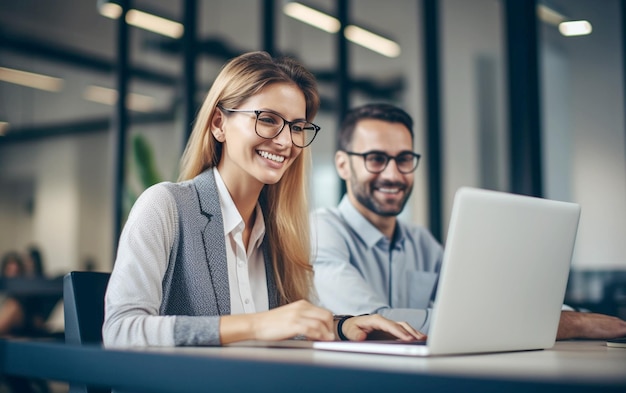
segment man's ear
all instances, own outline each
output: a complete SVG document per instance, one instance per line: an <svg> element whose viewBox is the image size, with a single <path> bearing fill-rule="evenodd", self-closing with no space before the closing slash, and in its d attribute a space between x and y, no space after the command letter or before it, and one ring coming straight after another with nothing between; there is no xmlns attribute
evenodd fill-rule
<svg viewBox="0 0 626 393"><path fill-rule="evenodd" d="M211 132L217 141L221 142L225 141L224 127L225 117L221 110L216 110L213 115L213 117L209 126Z"/></svg>
<svg viewBox="0 0 626 393"><path fill-rule="evenodd" d="M348 154L342 151L337 151L335 155L335 165L338 175L344 180L348 180L350 176L350 167L349 158Z"/></svg>

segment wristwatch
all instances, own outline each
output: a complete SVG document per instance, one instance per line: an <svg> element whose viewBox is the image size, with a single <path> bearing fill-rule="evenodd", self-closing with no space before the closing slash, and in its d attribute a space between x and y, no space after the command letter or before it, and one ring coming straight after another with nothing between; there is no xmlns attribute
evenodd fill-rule
<svg viewBox="0 0 626 393"><path fill-rule="evenodd" d="M349 341L349 337L348 339L343 333L342 328L344 322L348 319L354 317L354 315L333 315L333 319L334 321L338 321L337 328L337 334L340 340L345 341Z"/></svg>

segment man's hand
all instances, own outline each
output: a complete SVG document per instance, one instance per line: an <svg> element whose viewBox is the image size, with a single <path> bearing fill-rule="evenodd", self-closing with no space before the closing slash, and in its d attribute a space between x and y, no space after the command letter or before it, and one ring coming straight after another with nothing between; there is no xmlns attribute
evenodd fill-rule
<svg viewBox="0 0 626 393"><path fill-rule="evenodd" d="M562 310L557 335L557 340L577 338L600 339L606 339L626 336L626 321L616 317L595 313L567 311Z"/></svg>

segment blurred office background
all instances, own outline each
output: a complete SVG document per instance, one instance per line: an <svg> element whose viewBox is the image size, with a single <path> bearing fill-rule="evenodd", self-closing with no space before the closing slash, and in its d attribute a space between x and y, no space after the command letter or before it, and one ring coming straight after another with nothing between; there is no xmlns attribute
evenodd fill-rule
<svg viewBox="0 0 626 393"><path fill-rule="evenodd" d="M315 207L336 205L343 190L334 169L335 131L342 112L348 107L375 101L392 102L405 108L416 120L415 150L422 154L412 198L402 217L430 228L443 243L454 192L465 185L515 192L580 203L582 214L567 296L570 301L585 305L601 303L610 290L613 302L625 301L626 295L617 285L626 276L625 35L626 0L310 0L299 2L283 0L130 0L125 24L113 2L94 0L0 0L0 254L34 244L42 250L49 275L87 269L111 271L117 235L134 198L151 182L176 179L179 160L193 116L224 61L246 51L263 50L297 57L318 76L323 106L315 121L322 129L313 145L312 202ZM136 26L146 13L176 22L168 32L155 32ZM326 27L316 26L316 11L333 17ZM379 35L358 38L362 30ZM370 47L380 41L388 46Z"/></svg>

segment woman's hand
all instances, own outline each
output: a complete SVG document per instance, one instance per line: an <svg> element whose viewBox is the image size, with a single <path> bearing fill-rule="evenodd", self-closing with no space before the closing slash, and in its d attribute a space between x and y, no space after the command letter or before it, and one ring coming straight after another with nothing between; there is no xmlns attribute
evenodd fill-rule
<svg viewBox="0 0 626 393"><path fill-rule="evenodd" d="M342 326L342 331L345 336L352 341L362 341L368 338L385 339L398 339L402 341L421 341L426 340L427 336L411 327L407 322L395 322L376 314L371 315L357 316L346 319Z"/></svg>
<svg viewBox="0 0 626 393"><path fill-rule="evenodd" d="M332 313L327 310L317 307L304 300L300 300L290 304L267 311L251 314L234 315L224 316L220 319L220 335L222 344L226 344L244 340L267 340L274 341L288 339L298 336L303 336L310 340L331 341L335 339L333 318Z"/></svg>

